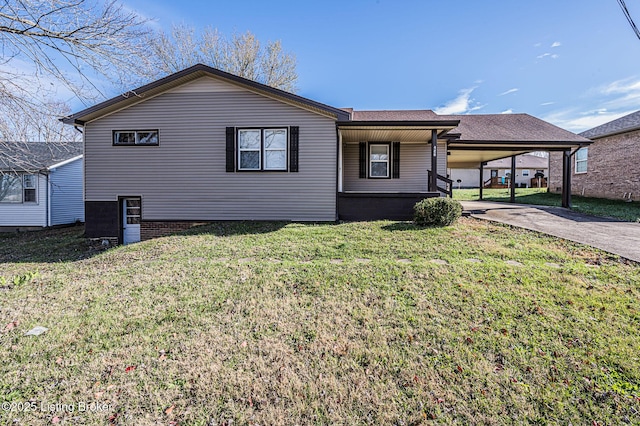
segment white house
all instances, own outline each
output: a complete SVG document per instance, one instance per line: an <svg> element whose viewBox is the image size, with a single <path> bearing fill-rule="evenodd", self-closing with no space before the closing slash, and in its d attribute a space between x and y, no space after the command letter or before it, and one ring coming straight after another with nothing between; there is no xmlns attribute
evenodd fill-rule
<svg viewBox="0 0 640 426"><path fill-rule="evenodd" d="M537 179L531 180L538 174L545 178L540 180L540 185L546 188L546 182L549 172L549 158L536 153L516 155L516 176L515 181L517 186L537 187L538 183ZM511 171L511 158L504 158L495 160L489 161L483 166L483 181L486 187L491 187L492 184L508 183L508 176ZM479 169L475 168L462 169L460 168L450 168L448 172L454 183L454 187L469 188L479 188Z"/></svg>
<svg viewBox="0 0 640 426"><path fill-rule="evenodd" d="M84 221L83 182L83 166L82 143L24 142L0 142L0 229L9 230L20 230L35 229Z"/></svg>

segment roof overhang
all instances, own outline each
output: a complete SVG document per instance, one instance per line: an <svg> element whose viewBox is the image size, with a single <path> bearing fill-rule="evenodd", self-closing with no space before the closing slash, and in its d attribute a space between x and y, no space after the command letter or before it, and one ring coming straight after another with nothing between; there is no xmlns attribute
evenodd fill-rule
<svg viewBox="0 0 640 426"><path fill-rule="evenodd" d="M338 122L337 126L342 137L342 141L346 143L367 141L372 142L387 142L391 141L404 142L426 142L431 140L432 133L435 129L439 138L444 136L447 132L457 127L460 122L457 120L433 120L429 121L346 121Z"/></svg>

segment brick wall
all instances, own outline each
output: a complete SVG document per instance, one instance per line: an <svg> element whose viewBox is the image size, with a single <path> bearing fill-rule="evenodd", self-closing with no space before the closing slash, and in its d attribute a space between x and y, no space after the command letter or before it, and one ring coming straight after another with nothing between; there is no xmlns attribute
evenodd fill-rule
<svg viewBox="0 0 640 426"><path fill-rule="evenodd" d="M149 222L143 221L140 227L141 239L142 241L150 239L164 236L189 229L189 228L206 224L206 222Z"/></svg>
<svg viewBox="0 0 640 426"><path fill-rule="evenodd" d="M588 153L587 173L575 174L575 155L572 159L572 194L593 197L616 199L622 199L625 193L632 193L632 200L640 200L640 131L635 131L594 140L593 144L589 146ZM560 192L562 180L562 153L552 152L550 156L550 179L549 188L551 192Z"/></svg>

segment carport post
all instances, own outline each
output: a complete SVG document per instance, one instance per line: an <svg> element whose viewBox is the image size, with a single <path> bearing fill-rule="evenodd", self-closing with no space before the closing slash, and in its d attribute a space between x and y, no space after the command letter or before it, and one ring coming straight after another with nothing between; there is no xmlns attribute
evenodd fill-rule
<svg viewBox="0 0 640 426"><path fill-rule="evenodd" d="M429 183L429 192L438 192L437 185L438 174L437 171L437 130L433 128L431 138L431 176L430 174L431 179Z"/></svg>
<svg viewBox="0 0 640 426"><path fill-rule="evenodd" d="M563 168L562 191L562 207L567 208L571 208L572 201L571 198L571 150L563 150Z"/></svg>
<svg viewBox="0 0 640 426"><path fill-rule="evenodd" d="M485 163L484 162L480 162L480 166L479 191L479 200L482 201L483 199L484 176L484 167Z"/></svg>
<svg viewBox="0 0 640 426"><path fill-rule="evenodd" d="M510 203L515 203L515 188L516 166L516 157L514 154L511 158L511 166L510 187Z"/></svg>

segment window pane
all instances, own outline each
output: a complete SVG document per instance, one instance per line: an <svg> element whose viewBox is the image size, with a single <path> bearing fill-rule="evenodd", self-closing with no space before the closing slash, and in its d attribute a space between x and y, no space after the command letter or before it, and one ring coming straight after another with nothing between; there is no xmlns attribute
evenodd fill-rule
<svg viewBox="0 0 640 426"><path fill-rule="evenodd" d="M138 216L127 216L127 224L140 224L140 217Z"/></svg>
<svg viewBox="0 0 640 426"><path fill-rule="evenodd" d="M141 206L141 200L137 199L128 199L127 201L126 199L127 207L135 207L140 208Z"/></svg>
<svg viewBox="0 0 640 426"><path fill-rule="evenodd" d="M576 160L587 160L588 152L588 148L580 148L576 153Z"/></svg>
<svg viewBox="0 0 640 426"><path fill-rule="evenodd" d="M388 175L387 171L388 169L388 163L384 162L372 162L371 165L371 176L374 177L387 177Z"/></svg>
<svg viewBox="0 0 640 426"><path fill-rule="evenodd" d="M25 189L24 192L24 202L36 202L36 190L34 189Z"/></svg>
<svg viewBox="0 0 640 426"><path fill-rule="evenodd" d="M27 189L34 189L35 187L35 176L33 175L25 175L23 176L24 188Z"/></svg>
<svg viewBox="0 0 640 426"><path fill-rule="evenodd" d="M374 161L384 160L388 160L388 146L384 145L372 145L371 144L370 149L371 160Z"/></svg>
<svg viewBox="0 0 640 426"><path fill-rule="evenodd" d="M577 162L576 163L576 172L580 173L581 172L586 172L587 170L587 162L585 161L579 161Z"/></svg>
<svg viewBox="0 0 640 426"><path fill-rule="evenodd" d="M259 151L240 151L240 169L260 169L260 155Z"/></svg>
<svg viewBox="0 0 640 426"><path fill-rule="evenodd" d="M286 129L268 129L264 131L265 143L265 149L286 149L287 144Z"/></svg>
<svg viewBox="0 0 640 426"><path fill-rule="evenodd" d="M239 142L239 149L260 149L261 140L260 130L240 130L238 134Z"/></svg>
<svg viewBox="0 0 640 426"><path fill-rule="evenodd" d="M136 142L139 144L152 144L157 145L158 143L158 132L154 131L140 131L142 132L137 132L138 141Z"/></svg>
<svg viewBox="0 0 640 426"><path fill-rule="evenodd" d="M22 181L21 177L15 175L9 174L0 175L0 202L5 202L9 203L14 202L22 202Z"/></svg>
<svg viewBox="0 0 640 426"><path fill-rule="evenodd" d="M286 151L282 150L272 150L265 152L265 169L271 169L286 170Z"/></svg>
<svg viewBox="0 0 640 426"><path fill-rule="evenodd" d="M115 132L114 137L114 143L117 144L135 144L135 132Z"/></svg>

